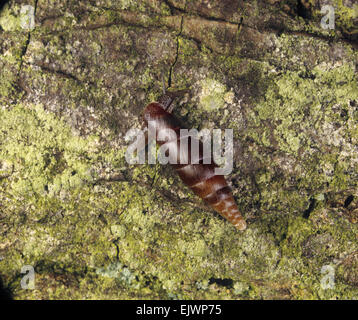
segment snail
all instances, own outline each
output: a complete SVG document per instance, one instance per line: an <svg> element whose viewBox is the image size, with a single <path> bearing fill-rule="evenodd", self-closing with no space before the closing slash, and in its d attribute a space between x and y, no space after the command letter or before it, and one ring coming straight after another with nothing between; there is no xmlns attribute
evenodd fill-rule
<svg viewBox="0 0 358 320"><path fill-rule="evenodd" d="M239 230L246 230L246 223L239 210L224 176L215 174L215 168L219 167L213 160L209 163L206 163L203 151L203 143L200 141L194 141L195 137L191 136L184 136L188 141L188 148L181 148L180 140L184 137L179 134L180 129L186 129L181 123L172 113L173 107L172 103L177 96L183 93L183 91L177 92L166 92L155 102L150 103L144 110L144 120L145 126L149 124L155 127L156 134L155 138L158 145L166 144L169 154L175 154L176 160L187 159L185 163L178 161L171 161L170 163L181 179L189 188L207 204L229 221ZM190 147L194 142L199 144L199 151L197 155L193 154ZM163 132L174 132L173 137L168 139L162 139Z"/></svg>

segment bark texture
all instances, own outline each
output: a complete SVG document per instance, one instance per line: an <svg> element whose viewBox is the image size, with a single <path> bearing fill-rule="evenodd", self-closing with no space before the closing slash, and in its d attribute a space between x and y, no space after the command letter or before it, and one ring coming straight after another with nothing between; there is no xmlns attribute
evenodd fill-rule
<svg viewBox="0 0 358 320"><path fill-rule="evenodd" d="M170 298L191 299L358 299L358 158L357 3L349 0L263 1L119 0L76 1L14 0L3 6L0 12L0 280L15 299L166 299ZM247 230L242 233L201 203L168 167L159 165L128 165L124 154L129 143L123 138L129 129L140 127L142 109L161 94L162 74L170 86L190 90L177 104L174 114L192 128L234 128L235 153L233 173L228 177L235 198L248 223ZM25 264L35 267L35 290L21 289L21 269ZM331 3L335 11L335 29L323 29L321 7ZM34 29L25 16L25 4L34 8Z"/></svg>

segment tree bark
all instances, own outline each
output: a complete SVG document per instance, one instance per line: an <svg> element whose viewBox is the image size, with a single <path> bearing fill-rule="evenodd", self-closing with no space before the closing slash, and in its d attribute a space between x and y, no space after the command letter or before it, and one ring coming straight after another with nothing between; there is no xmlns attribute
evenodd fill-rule
<svg viewBox="0 0 358 320"><path fill-rule="evenodd" d="M60 299L95 298L269 299L274 298L299 299L358 299L358 227L358 164L357 5L352 1L334 1L334 29L325 29L321 21L325 14L320 11L327 1L191 1L187 0L97 1L17 1L10 1L1 8L0 17L0 276L14 298L56 298ZM234 170L228 177L234 196L248 223L247 231L241 233L208 208L185 187L169 167L158 165L129 165L124 158L128 143L124 137L131 128L141 128L143 108L162 94L162 78L170 89L188 89L188 94L177 100L174 114L192 128L232 128L234 132ZM35 290L22 290L20 268L25 265L33 265L36 275ZM325 270L333 270L333 278Z"/></svg>

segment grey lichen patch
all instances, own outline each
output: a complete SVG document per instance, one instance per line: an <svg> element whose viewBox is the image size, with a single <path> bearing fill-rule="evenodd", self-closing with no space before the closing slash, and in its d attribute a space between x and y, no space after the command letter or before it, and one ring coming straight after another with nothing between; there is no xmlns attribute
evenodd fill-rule
<svg viewBox="0 0 358 320"><path fill-rule="evenodd" d="M117 262L107 266L106 268L101 267L96 270L96 273L102 276L112 278L117 278L121 281L122 281L129 286L132 285L135 280L135 277L128 268L124 267L121 263Z"/></svg>

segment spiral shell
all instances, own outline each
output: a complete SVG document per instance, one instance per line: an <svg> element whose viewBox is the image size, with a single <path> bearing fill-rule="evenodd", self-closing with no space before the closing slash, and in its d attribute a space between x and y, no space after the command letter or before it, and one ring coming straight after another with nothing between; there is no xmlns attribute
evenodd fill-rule
<svg viewBox="0 0 358 320"><path fill-rule="evenodd" d="M147 126L149 122L155 126L156 132L156 142L160 145L166 144L169 154L174 154L177 158L176 164L171 164L183 182L197 195L201 198L217 212L234 225L238 230L242 230L246 229L246 223L238 209L230 188L225 180L224 176L215 174L215 168L218 167L212 160L210 164L204 163L203 150L203 144L199 139L190 135L184 137L180 135L180 129L185 129L178 119L165 110L169 106L156 102L148 104L144 111L144 120ZM163 141L158 139L158 135L161 130L167 130L172 129L176 134L175 139ZM199 147L198 158L195 159L191 152L191 143L198 143ZM187 137L188 141L187 148L181 148L180 140ZM188 159L187 164L182 164L179 159ZM168 96L161 100L168 104Z"/></svg>

